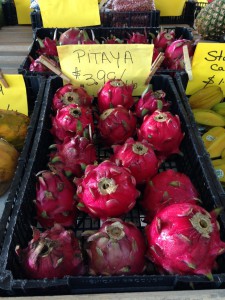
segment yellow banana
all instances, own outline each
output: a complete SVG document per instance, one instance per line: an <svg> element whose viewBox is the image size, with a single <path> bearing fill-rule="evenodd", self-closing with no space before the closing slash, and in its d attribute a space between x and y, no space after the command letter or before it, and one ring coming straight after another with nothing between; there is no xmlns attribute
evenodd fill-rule
<svg viewBox="0 0 225 300"><path fill-rule="evenodd" d="M213 142L222 134L225 133L225 129L224 127L216 126L209 129L209 130L202 135L202 139L204 144L206 148L207 149L212 143Z"/></svg>
<svg viewBox="0 0 225 300"><path fill-rule="evenodd" d="M221 154L225 147L225 133L223 134L221 134L217 139L213 141L211 145L207 148L207 152L208 152L211 158L217 158L221 156Z"/></svg>
<svg viewBox="0 0 225 300"><path fill-rule="evenodd" d="M222 164L225 164L225 158L220 158L218 159L213 159L211 160L212 164L214 167L218 166Z"/></svg>
<svg viewBox="0 0 225 300"><path fill-rule="evenodd" d="M222 89L218 86L214 85L215 86L210 86L199 90L195 93L189 97L189 103L192 109L193 108L201 108L210 109L215 105L218 103L220 103L223 99L224 98Z"/></svg>
<svg viewBox="0 0 225 300"><path fill-rule="evenodd" d="M222 184L224 184L225 182L225 165L224 163L220 165L214 167L215 169L215 170L217 177Z"/></svg>
<svg viewBox="0 0 225 300"><path fill-rule="evenodd" d="M225 158L225 148L224 148L221 153L221 157L222 159Z"/></svg>
<svg viewBox="0 0 225 300"><path fill-rule="evenodd" d="M225 126L225 117L224 117L221 115L210 109L202 109L198 108L200 109L192 109L192 110L196 123L203 125L210 126L221 126L221 127Z"/></svg>
<svg viewBox="0 0 225 300"><path fill-rule="evenodd" d="M219 103L213 106L212 109L213 110L218 113L222 115L223 116L225 116L225 102L220 102L222 103Z"/></svg>

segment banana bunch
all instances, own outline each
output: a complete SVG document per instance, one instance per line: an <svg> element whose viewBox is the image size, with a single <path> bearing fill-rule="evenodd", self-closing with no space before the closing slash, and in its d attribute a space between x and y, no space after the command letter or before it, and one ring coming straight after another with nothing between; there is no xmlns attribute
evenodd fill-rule
<svg viewBox="0 0 225 300"><path fill-rule="evenodd" d="M225 100L223 94L223 92L219 86L212 86L201 89L194 94L189 97L189 103L192 109L195 120L198 125L203 125L207 131L202 135L202 140L206 149L209 154L217 176L221 183L225 185Z"/></svg>

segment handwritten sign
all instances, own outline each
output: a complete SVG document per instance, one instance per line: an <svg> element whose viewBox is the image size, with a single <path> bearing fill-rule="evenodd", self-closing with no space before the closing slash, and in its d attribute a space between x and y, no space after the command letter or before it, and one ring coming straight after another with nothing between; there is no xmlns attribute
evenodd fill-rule
<svg viewBox="0 0 225 300"><path fill-rule="evenodd" d="M32 10L30 8L30 0L14 0L16 8L17 17L18 21L18 24L31 24L31 21L30 14Z"/></svg>
<svg viewBox="0 0 225 300"><path fill-rule="evenodd" d="M23 76L21 75L11 75L4 74L5 79L9 85L9 86L10 87L6 88L0 83L0 107L1 109L5 109L14 110L22 113L28 115L27 99L26 88Z"/></svg>
<svg viewBox="0 0 225 300"><path fill-rule="evenodd" d="M72 27L93 26L101 24L99 11L98 0L84 0L86 1L78 0L47 0L49 1L43 0L38 0L39 5L40 7L43 24L43 27L49 28L54 27L58 27L65 28Z"/></svg>
<svg viewBox="0 0 225 300"><path fill-rule="evenodd" d="M102 45L97 44L95 45L72 45L58 46L57 48L59 56L61 69L64 74L70 78L73 84L83 84L87 91L91 94L96 96L98 91L108 80L116 78L122 80L127 83L133 83L135 87L133 94L136 96L140 95L146 87L145 82L150 72L153 50L153 44L108 44Z"/></svg>
<svg viewBox="0 0 225 300"><path fill-rule="evenodd" d="M225 49L223 43L206 43L202 42L197 44L192 63L192 68L193 80L189 81L187 86L186 93L187 95L191 95L201 88L212 85L216 85L220 86L225 96Z"/></svg>
<svg viewBox="0 0 225 300"><path fill-rule="evenodd" d="M181 16L183 11L186 0L155 0L155 5L157 10L160 10L160 16Z"/></svg>

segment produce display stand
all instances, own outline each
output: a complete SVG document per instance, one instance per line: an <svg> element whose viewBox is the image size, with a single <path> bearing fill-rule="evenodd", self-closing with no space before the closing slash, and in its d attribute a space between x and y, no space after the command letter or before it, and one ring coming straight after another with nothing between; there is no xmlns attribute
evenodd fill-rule
<svg viewBox="0 0 225 300"><path fill-rule="evenodd" d="M203 275L177 276L179 275L162 275L157 272L153 266L149 266L148 271L144 275L116 276L92 276L88 275L80 276L69 276L62 279L42 280L31 280L26 278L21 269L15 250L16 245L26 246L32 235L31 225L36 226L36 215L33 201L35 194L36 173L46 167L48 159L48 146L54 141L50 133L51 123L50 119L52 98L56 90L62 86L62 80L57 77L52 77L47 80L38 124L25 174L18 192L6 233L1 253L0 294L4 296L27 296L83 294L158 291L187 290L198 289L220 289L225 288L224 274L225 270L225 255L221 255L218 259L218 268L211 281ZM181 144L180 149L183 155L174 155L159 167L163 170L170 168L183 172L189 176L199 193L202 201L202 206L209 211L222 206L223 199L215 191L206 172L204 172L201 158L197 152L196 144L198 141L193 131L193 127L189 124L188 117L180 97L170 76L164 75L154 75L151 82L155 90L162 89L166 92L167 98L171 103L170 113L179 115L181 122L182 130L185 134L184 138ZM84 213L81 213L78 217L74 231L78 238L84 230L97 229L100 225L100 221L94 220ZM145 225L144 220L144 215L138 203L135 208L125 216L125 219L133 222L142 230ZM221 238L225 237L225 216L223 211L218 218L221 229ZM108 157L108 152L100 148L99 151L101 160Z"/></svg>
<svg viewBox="0 0 225 300"><path fill-rule="evenodd" d="M0 220L0 250L1 250L3 242L14 205L18 194L21 187L22 179L26 172L26 169L29 158L30 153L33 143L36 132L37 124L38 126L39 117L45 85L45 81L44 78L27 76L24 76L25 85L26 85L28 104L28 114L30 117L30 122L25 140L24 145L19 158L17 168L6 199L3 209L2 216ZM37 84L38 86L38 93L34 92L37 90Z"/></svg>

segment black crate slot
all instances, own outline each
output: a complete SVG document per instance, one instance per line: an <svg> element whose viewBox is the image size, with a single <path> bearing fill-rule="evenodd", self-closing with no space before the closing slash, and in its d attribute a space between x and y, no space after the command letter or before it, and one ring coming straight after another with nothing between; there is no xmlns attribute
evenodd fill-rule
<svg viewBox="0 0 225 300"><path fill-rule="evenodd" d="M48 147L53 142L53 138L50 133L51 123L50 119L52 98L56 90L63 85L61 78L49 78L47 82L42 107L35 137L29 160L26 169L26 174L23 179L14 207L6 235L1 255L1 261L0 294L21 296L28 295L50 295L95 293L145 291L185 290L196 289L213 289L224 288L224 281L222 275L225 271L225 255L220 256L218 260L219 267L216 273L213 277L214 281L210 281L204 276L191 276L161 275L155 271L154 267L148 269L144 275L122 276L91 276L87 275L74 277L70 276L62 279L46 280L30 280L25 277L21 269L15 250L16 244L26 248L28 242L32 236L31 225L37 226L34 204L32 200L35 199L35 187L36 179L35 174L39 171L46 169L46 165L48 161ZM183 155L173 155L161 166L160 170L164 170L172 168L188 175L199 192L203 207L209 211L221 206L221 200L219 196L212 187L209 179L202 169L202 165L195 146L195 136L192 127L189 123L184 107L171 78L165 75L154 75L152 81L154 90L162 89L166 92L167 100L171 101L171 113L179 115L185 136L181 144L180 149ZM91 229L98 229L102 222L94 220L84 213L81 213L76 222L75 234L79 237L84 230ZM144 215L141 209L137 204L133 210L125 216L125 220L129 220L133 222L141 229L145 226L144 219ZM218 219L221 229L221 238L225 240L225 217L223 213ZM108 155L106 150L105 157Z"/></svg>

